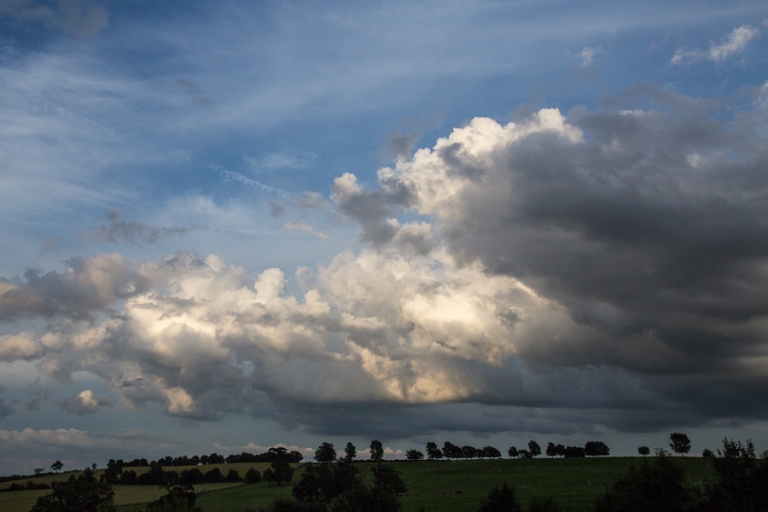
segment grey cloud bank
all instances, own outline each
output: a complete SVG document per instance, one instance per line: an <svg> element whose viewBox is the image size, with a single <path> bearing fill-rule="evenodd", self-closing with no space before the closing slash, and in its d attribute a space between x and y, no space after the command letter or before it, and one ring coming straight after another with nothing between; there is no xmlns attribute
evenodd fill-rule
<svg viewBox="0 0 768 512"><path fill-rule="evenodd" d="M656 430L676 425L706 425L721 421L752 422L766 419L766 341L768 237L765 113L759 106L722 121L707 109L663 108L560 112L546 108L509 125L478 117L434 145L379 171L379 189L364 189L350 173L337 178L331 196L342 211L359 222L366 249L342 252L325 264L296 271L302 295L288 294L286 274L270 268L253 278L218 257L181 253L140 265L113 254L73 260L66 272L28 272L24 278L0 282L0 316L6 322L38 318L38 331L0 336L2 361L29 360L57 382L70 382L72 372L87 371L105 380L123 407L210 421L241 412L321 434L383 434L395 439L439 431L576 433ZM83 416L113 403L86 390L60 403L61 408ZM398 212L416 212L428 222L398 222Z"/></svg>

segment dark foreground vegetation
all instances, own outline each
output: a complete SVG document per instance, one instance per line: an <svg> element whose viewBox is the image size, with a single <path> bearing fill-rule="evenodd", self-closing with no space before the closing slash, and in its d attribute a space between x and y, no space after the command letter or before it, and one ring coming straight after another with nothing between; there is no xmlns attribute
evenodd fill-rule
<svg viewBox="0 0 768 512"><path fill-rule="evenodd" d="M49 490L26 489L1 496L38 497L36 502L21 507L0 497L0 510L11 512L113 512L247 512L340 512L364 510L378 512L423 510L433 512L503 511L530 512L582 511L599 512L629 511L734 512L768 512L768 460L765 453L758 458L751 442L743 443L725 439L722 448L701 458L673 458L665 450L657 450L657 456L639 459L615 458L587 459L581 458L532 460L414 461L355 463L348 450L345 456L330 458L327 446L321 446L315 458L326 462L299 465L282 460L252 466L236 463L212 467L205 471L192 467L164 470L158 465L136 469L141 475L162 475L163 481L149 486L125 486L109 483L116 476L105 470L86 470L77 474L40 476L32 481L32 485L51 485ZM218 479L230 477L231 482L194 484L184 481L181 475L219 475ZM126 500L126 489L155 489L155 495ZM137 504L117 507L116 502Z"/></svg>

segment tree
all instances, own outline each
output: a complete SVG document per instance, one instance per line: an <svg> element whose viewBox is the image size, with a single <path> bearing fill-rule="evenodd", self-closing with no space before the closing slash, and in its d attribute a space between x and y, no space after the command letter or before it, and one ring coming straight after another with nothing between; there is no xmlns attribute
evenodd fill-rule
<svg viewBox="0 0 768 512"><path fill-rule="evenodd" d="M650 454L650 451L649 447L645 446L641 446L639 447L638 448L638 453L641 455L646 456Z"/></svg>
<svg viewBox="0 0 768 512"><path fill-rule="evenodd" d="M683 433L671 433L670 436L670 446L673 451L682 455L689 452L691 448L691 443L687 435Z"/></svg>
<svg viewBox="0 0 768 512"><path fill-rule="evenodd" d="M67 482L52 482L52 493L39 497L31 512L115 512L114 493L109 483L97 481L91 469L87 468L76 478L71 475Z"/></svg>
<svg viewBox="0 0 768 512"><path fill-rule="evenodd" d="M384 451L383 446L381 442L377 440L372 440L369 448L370 458L373 461L379 462L383 460Z"/></svg>
<svg viewBox="0 0 768 512"><path fill-rule="evenodd" d="M689 486L686 481L684 470L673 463L668 456L655 457L653 464L649 464L645 459L639 467L631 466L626 474L616 479L613 483L597 501L595 507L595 512L681 512L698 510L699 502L699 496L695 488Z"/></svg>
<svg viewBox="0 0 768 512"><path fill-rule="evenodd" d="M323 463L330 463L335 461L336 457L336 452L332 443L323 442L317 450L314 457L316 461Z"/></svg>
<svg viewBox="0 0 768 512"><path fill-rule="evenodd" d="M753 443L749 440L744 444L724 438L722 451L718 448L717 455L711 458L716 474L716 482L705 485L705 494L707 498L707 511L757 512L763 512L768 511L768 502L766 498L768 494L768 459L764 455L757 461Z"/></svg>
<svg viewBox="0 0 768 512"><path fill-rule="evenodd" d="M286 500L276 501L269 510L275 512L354 512L363 510L367 512L396 512L400 510L396 494L405 492L406 488L398 472L386 465L376 465L372 471L374 481L372 485L366 485L361 472L355 465L343 463L336 464L310 465L303 471L299 482L293 487L292 494L296 501Z"/></svg>
<svg viewBox="0 0 768 512"><path fill-rule="evenodd" d="M552 457L556 456L557 455L555 443L549 442L546 449L546 455Z"/></svg>
<svg viewBox="0 0 768 512"><path fill-rule="evenodd" d="M469 445L464 445L466 446L461 447L461 457L467 459L472 459L478 457L479 453L478 449L474 447Z"/></svg>
<svg viewBox="0 0 768 512"><path fill-rule="evenodd" d="M437 459L441 459L443 456L443 452L437 447L436 443L432 442L428 442L426 445L426 451L428 459L432 460Z"/></svg>
<svg viewBox="0 0 768 512"><path fill-rule="evenodd" d="M591 441L586 443L585 448L585 454L588 456L605 456L609 455L609 447L602 442L596 441Z"/></svg>
<svg viewBox="0 0 768 512"><path fill-rule="evenodd" d="M500 458L501 454L499 450L492 446L485 446L479 450L479 456L486 458Z"/></svg>
<svg viewBox="0 0 768 512"><path fill-rule="evenodd" d="M563 454L565 458L581 458L586 456L585 449L586 448L574 446L569 446L564 449Z"/></svg>
<svg viewBox="0 0 768 512"><path fill-rule="evenodd" d="M35 475L40 475L44 470L44 468L38 467L37 466L34 470Z"/></svg>
<svg viewBox="0 0 768 512"><path fill-rule="evenodd" d="M421 460L424 458L424 454L420 451L419 450L411 449L412 450L407 450L406 455L406 459L409 460L414 461Z"/></svg>
<svg viewBox="0 0 768 512"><path fill-rule="evenodd" d="M541 449L539 445L536 441L532 440L530 440L528 444L529 450L530 453L532 457L535 457L541 454Z"/></svg>
<svg viewBox="0 0 768 512"><path fill-rule="evenodd" d="M519 457L519 453L517 448L515 446L511 446L508 451L508 455L511 457Z"/></svg>
<svg viewBox="0 0 768 512"><path fill-rule="evenodd" d="M269 469L264 470L263 479L269 482L275 482L278 486L285 482L290 482L293 477L293 470L288 462L284 461L276 461L271 464Z"/></svg>
<svg viewBox="0 0 768 512"><path fill-rule="evenodd" d="M481 502L478 512L523 512L516 495L514 488L505 483L500 486L495 486Z"/></svg>
<svg viewBox="0 0 768 512"><path fill-rule="evenodd" d="M57 472L61 470L63 466L63 463L59 460L57 460L49 467L56 472Z"/></svg>
<svg viewBox="0 0 768 512"><path fill-rule="evenodd" d="M457 446L450 442L446 441L445 440L442 450L443 455L447 458L462 458L462 452L461 447Z"/></svg>
<svg viewBox="0 0 768 512"><path fill-rule="evenodd" d="M167 494L161 497L157 500L149 503L146 507L146 512L200 512L200 508L196 506L197 494L192 486L188 484L181 484L167 487Z"/></svg>
<svg viewBox="0 0 768 512"><path fill-rule="evenodd" d="M248 483L257 483L261 481L261 475L257 469L250 467L245 474L245 481Z"/></svg>
<svg viewBox="0 0 768 512"><path fill-rule="evenodd" d="M345 455L344 460L349 463L351 463L356 457L356 447L350 442L349 441L346 445L345 450Z"/></svg>

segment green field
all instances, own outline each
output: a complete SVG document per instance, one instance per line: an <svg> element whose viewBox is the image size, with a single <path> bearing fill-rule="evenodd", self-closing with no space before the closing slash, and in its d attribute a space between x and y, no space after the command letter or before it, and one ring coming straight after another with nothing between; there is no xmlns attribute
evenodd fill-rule
<svg viewBox="0 0 768 512"><path fill-rule="evenodd" d="M408 490L407 495L401 498L404 512L416 512L423 507L430 512L462 512L476 510L478 503L494 485L506 482L514 487L524 505L532 496L553 497L564 510L576 512L588 511L597 496L618 476L624 473L630 465L643 463L641 458L608 457L592 459L515 459L454 461L388 462L400 472ZM200 493L198 502L205 512L237 512L248 507L257 510L266 506L279 496L290 496L290 483L279 486L262 482L258 484L204 484L195 487ZM157 499L165 490L152 486L115 486L115 496L121 512L141 511L141 504ZM0 493L0 509L4 512L28 512L39 496L48 492L43 490ZM697 484L714 477L710 459L695 458L676 458L675 462L683 466L690 481ZM223 473L234 468L242 475L251 467L255 467L261 472L268 467L268 463L242 463L204 466L206 471L218 466ZM64 474L33 478L32 481L49 483L54 480L64 480L77 471ZM359 464L360 468L369 474L372 464ZM293 482L298 480L302 465L295 465L297 469ZM189 468L179 467L173 469L178 472ZM5 482L0 488L11 485Z"/></svg>

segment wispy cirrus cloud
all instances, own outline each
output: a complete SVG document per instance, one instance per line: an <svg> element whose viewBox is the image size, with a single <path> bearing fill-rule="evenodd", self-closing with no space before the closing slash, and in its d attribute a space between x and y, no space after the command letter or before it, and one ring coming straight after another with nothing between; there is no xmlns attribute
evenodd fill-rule
<svg viewBox="0 0 768 512"><path fill-rule="evenodd" d="M671 60L671 64L682 64L688 62L694 62L700 60L710 60L715 62L719 62L744 51L748 43L760 35L760 30L747 24L734 29L724 42L718 43L711 42L709 50L702 50L698 49L690 50L678 49L675 53Z"/></svg>
<svg viewBox="0 0 768 512"><path fill-rule="evenodd" d="M155 227L141 223L135 220L129 221L124 220L120 208L114 208L105 215L109 223L100 225L92 231L91 237L96 240L117 244L121 242L140 246L156 243L161 240L177 236L182 236L190 232L190 229L177 226L165 227Z"/></svg>

